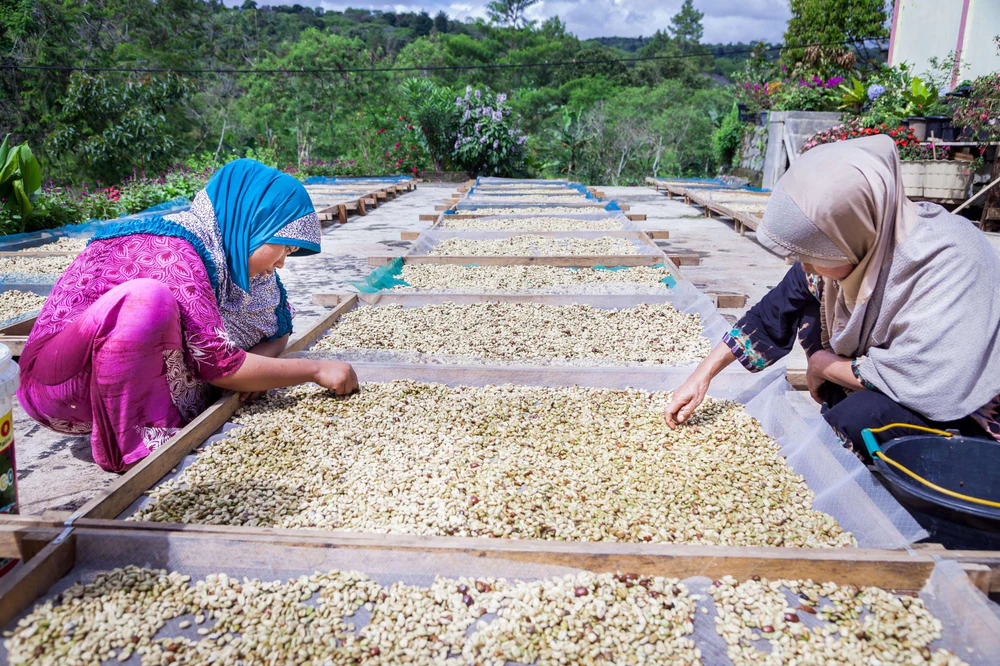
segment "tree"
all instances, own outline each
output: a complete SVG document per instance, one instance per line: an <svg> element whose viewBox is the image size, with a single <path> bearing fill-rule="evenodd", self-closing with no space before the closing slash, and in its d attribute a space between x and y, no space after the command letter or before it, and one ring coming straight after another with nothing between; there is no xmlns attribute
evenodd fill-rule
<svg viewBox="0 0 1000 666"><path fill-rule="evenodd" d="M699 45L704 33L702 22L704 14L694 8L692 0L684 0L680 11L672 17L670 30L682 54L690 53L693 47Z"/></svg>
<svg viewBox="0 0 1000 666"><path fill-rule="evenodd" d="M419 37L428 36L434 26L434 21L426 11L421 11L415 18L413 22L412 27L415 36Z"/></svg>
<svg viewBox="0 0 1000 666"><path fill-rule="evenodd" d="M434 17L434 29L439 33L447 33L449 28L449 22L448 15L442 10Z"/></svg>
<svg viewBox="0 0 1000 666"><path fill-rule="evenodd" d="M53 154L77 159L107 182L114 182L133 169L142 170L162 167L174 151L185 128L182 118L177 115L178 104L188 93L187 83L171 75L153 78L130 76L123 78L112 73L93 74L73 72L66 95L60 99L53 130L46 139Z"/></svg>
<svg viewBox="0 0 1000 666"><path fill-rule="evenodd" d="M538 0L493 0L487 6L487 12L491 21L499 25L507 25L516 28L525 28L530 25L525 16L526 10L540 1Z"/></svg>
<svg viewBox="0 0 1000 666"><path fill-rule="evenodd" d="M792 69L801 64L828 63L847 69L852 67L855 56L865 70L879 63L879 48L874 42L888 38L886 0L789 0L791 14L785 34L785 44L794 45L844 43L844 46L828 46L807 48L786 48L781 51L781 62Z"/></svg>

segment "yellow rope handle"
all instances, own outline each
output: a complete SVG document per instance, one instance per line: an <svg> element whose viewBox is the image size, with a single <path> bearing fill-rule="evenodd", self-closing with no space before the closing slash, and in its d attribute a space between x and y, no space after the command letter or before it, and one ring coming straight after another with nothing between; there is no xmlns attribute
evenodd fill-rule
<svg viewBox="0 0 1000 666"><path fill-rule="evenodd" d="M900 423L895 423L877 428L870 428L869 431L873 433L879 433L892 428L907 428L940 435L947 437L951 437L953 433L930 428L922 426Z"/></svg>
<svg viewBox="0 0 1000 666"><path fill-rule="evenodd" d="M941 487L923 478L902 465L886 456L882 451L876 451L876 455L881 459L919 482L945 495L966 501L996 508L1000 508L1000 503L964 495ZM941 435L947 437L951 437L953 433L915 425L895 423L878 428L869 429L873 434L897 427L908 428Z"/></svg>

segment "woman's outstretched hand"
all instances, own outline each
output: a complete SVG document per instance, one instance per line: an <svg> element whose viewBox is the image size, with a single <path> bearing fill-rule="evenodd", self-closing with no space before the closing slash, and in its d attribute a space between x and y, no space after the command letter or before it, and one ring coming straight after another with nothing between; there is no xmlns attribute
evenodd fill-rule
<svg viewBox="0 0 1000 666"><path fill-rule="evenodd" d="M355 372L349 363L337 361L319 361L313 381L327 389L334 391L338 395L347 395L354 392L358 389L358 380Z"/></svg>
<svg viewBox="0 0 1000 666"><path fill-rule="evenodd" d="M687 421L697 407L703 402L710 385L710 378L696 371L673 393L671 401L665 411L665 420L668 427L674 430L678 425Z"/></svg>

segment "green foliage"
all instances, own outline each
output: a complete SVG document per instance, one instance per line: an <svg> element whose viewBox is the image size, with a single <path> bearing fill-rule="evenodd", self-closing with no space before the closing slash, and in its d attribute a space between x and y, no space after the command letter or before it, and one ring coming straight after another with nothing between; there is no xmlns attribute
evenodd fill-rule
<svg viewBox="0 0 1000 666"><path fill-rule="evenodd" d="M187 95L187 83L169 75L155 78L121 77L115 74L91 74L76 72L71 75L67 93L58 103L58 111L52 115L53 128L48 137L48 145L54 155L73 161L105 180L114 182L127 168L154 169L164 166L174 152L184 124L173 112L176 104Z"/></svg>
<svg viewBox="0 0 1000 666"><path fill-rule="evenodd" d="M933 115L934 111L940 108L938 101L938 91L932 84L929 88L920 77L912 77L909 88L904 90L902 94L908 104L907 111L910 115L919 116Z"/></svg>
<svg viewBox="0 0 1000 666"><path fill-rule="evenodd" d="M580 123L588 138L579 157L576 172L582 182L605 183L613 185L640 184L648 175L702 175L715 172L716 163L712 153L711 133L734 102L728 90L716 88L692 90L681 81L667 81L652 88L622 88L605 101L600 102L583 114ZM538 157L543 164L552 164L553 155L540 153Z"/></svg>
<svg viewBox="0 0 1000 666"><path fill-rule="evenodd" d="M418 138L437 171L441 171L450 165L451 146L456 129L454 109L455 103L453 92L450 88L438 85L429 78L412 78L401 82L400 91L402 97L401 106L405 113L419 129Z"/></svg>
<svg viewBox="0 0 1000 666"><path fill-rule="evenodd" d="M716 164L722 167L731 166L734 156L740 151L745 125L739 121L737 106L734 102L730 112L724 116L718 128L712 134L713 157Z"/></svg>
<svg viewBox="0 0 1000 666"><path fill-rule="evenodd" d="M40 167L27 143L12 147L8 145L10 135L8 134L0 146L0 201L8 216L23 227L33 210L33 204L38 200L41 184L41 172Z"/></svg>
<svg viewBox="0 0 1000 666"><path fill-rule="evenodd" d="M54 0L9 0L0 7L0 46L3 62L100 67L200 69L335 70L326 74L218 74L182 78L160 74L73 74L52 70L24 70L0 66L0 126L12 132L11 143L30 142L48 177L71 187L45 188L26 227L119 215L179 194L192 195L220 164L245 154L299 176L383 174L428 167L541 174L558 173L593 182L639 182L653 170L702 176L715 168L709 137L733 101L726 91L712 90L706 73L727 74L743 65L742 44L702 46L701 16L691 1L682 5L668 29L649 38L610 38L580 41L555 15L536 26L524 17L531 0L500 0L498 21L453 21L445 14L348 9L340 11L246 0L238 9L214 0L109 0L77 2ZM507 130L481 146L454 145L462 122L454 97L468 87L510 91L503 122L489 132ZM573 66L453 70L433 69L442 66L538 63L549 61L577 61ZM628 64L619 61L632 52L645 56L699 56ZM404 76L352 69L416 67Z"/></svg>
<svg viewBox="0 0 1000 666"><path fill-rule="evenodd" d="M850 110L856 113L860 114L865 104L869 101L868 99L866 86L856 77L852 77L850 86L842 84L838 87L841 92L841 104L838 108Z"/></svg>

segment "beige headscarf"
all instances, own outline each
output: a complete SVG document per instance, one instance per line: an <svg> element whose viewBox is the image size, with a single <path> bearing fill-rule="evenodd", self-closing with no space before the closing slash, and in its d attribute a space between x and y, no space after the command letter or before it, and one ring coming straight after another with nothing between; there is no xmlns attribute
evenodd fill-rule
<svg viewBox="0 0 1000 666"><path fill-rule="evenodd" d="M801 156L776 186L758 232L758 240L779 253L821 266L853 264L856 268L842 281L825 278L821 314L824 346L842 356L863 359L860 367L863 377L895 400L936 420L958 419L971 413L1000 394L1000 272L1000 261L987 240L969 221L932 204L914 204L904 194L900 162L892 139L882 135L819 146Z"/></svg>
<svg viewBox="0 0 1000 666"><path fill-rule="evenodd" d="M832 242L843 256L841 263L851 263L856 267L847 278L839 281L824 278L822 317L824 345L846 355L856 355L861 342L856 336L861 326L849 326L852 319L863 319L864 311L878 281L880 273L895 246L905 241L918 220L916 206L904 195L899 158L893 140L884 134L817 147L804 154L780 181L779 187L826 239ZM766 215L760 231L778 245L783 245L782 225L789 222L787 216L780 220L772 220ZM806 244L818 245L799 240L792 252L808 263L832 263L830 253L812 256Z"/></svg>

